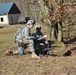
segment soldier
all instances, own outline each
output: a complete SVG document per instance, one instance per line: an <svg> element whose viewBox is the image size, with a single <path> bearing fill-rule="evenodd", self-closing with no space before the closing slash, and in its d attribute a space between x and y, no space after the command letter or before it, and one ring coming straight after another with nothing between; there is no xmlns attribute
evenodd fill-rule
<svg viewBox="0 0 76 75"><path fill-rule="evenodd" d="M26 43L29 43L30 50L32 54L32 57L35 58L39 58L35 53L34 46L34 42L33 41L34 37L32 35L31 37L30 29L34 26L35 22L34 20L28 20L27 25L28 26L24 26L20 28L19 28L15 34L14 39L15 37L15 42L17 43L18 49L18 50L11 51L9 50L5 52L6 55L11 53L14 54L23 54L24 52L25 46L24 42L26 41Z"/></svg>
<svg viewBox="0 0 76 75"><path fill-rule="evenodd" d="M39 25L37 25L35 26L36 32L35 32L31 35L35 37L34 41L35 45L34 46L36 50L36 45L37 47L40 43L47 44L49 43L46 41L46 39L48 35L43 35L43 33L41 31L41 26Z"/></svg>
<svg viewBox="0 0 76 75"><path fill-rule="evenodd" d="M35 26L36 32L31 35L34 36L35 39L39 42L48 42L44 39L47 38L48 35L43 35L43 33L41 31L41 26L39 25L37 25Z"/></svg>

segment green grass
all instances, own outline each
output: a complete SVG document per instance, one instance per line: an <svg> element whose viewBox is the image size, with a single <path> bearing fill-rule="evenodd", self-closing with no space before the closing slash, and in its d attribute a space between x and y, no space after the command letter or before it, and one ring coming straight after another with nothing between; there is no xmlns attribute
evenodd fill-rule
<svg viewBox="0 0 76 75"><path fill-rule="evenodd" d="M71 56L65 57L61 56L63 57L51 56L50 55L44 56L45 57L39 59L35 59L31 58L31 54L19 55L7 56L2 54L6 51L5 50L9 49L13 50L16 45L14 42L14 37L13 39L15 31L20 27L20 25L17 26L7 26L1 29L0 30L1 32L5 32L8 31L6 32L14 31L13 33L0 34L0 75L75 75L76 73L76 56ZM57 43L59 43L58 41Z"/></svg>
<svg viewBox="0 0 76 75"><path fill-rule="evenodd" d="M0 41L2 41L6 43L14 40L14 38L13 40L14 34L10 34L12 33L8 34L1 34L0 37Z"/></svg>
<svg viewBox="0 0 76 75"><path fill-rule="evenodd" d="M9 26L2 26L4 27L0 29L0 55L2 55L2 54L5 50L12 49L13 46L14 48L15 44L14 39L14 35L16 31L20 26L21 28L21 25L13 25L15 26L11 25L7 25Z"/></svg>

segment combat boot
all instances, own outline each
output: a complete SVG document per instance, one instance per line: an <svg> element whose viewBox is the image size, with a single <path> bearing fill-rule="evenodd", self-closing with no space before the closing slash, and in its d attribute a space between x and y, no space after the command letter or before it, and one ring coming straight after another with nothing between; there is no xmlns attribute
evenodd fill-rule
<svg viewBox="0 0 76 75"><path fill-rule="evenodd" d="M35 54L37 53L33 52L32 53L32 58L36 58L39 59L40 57Z"/></svg>

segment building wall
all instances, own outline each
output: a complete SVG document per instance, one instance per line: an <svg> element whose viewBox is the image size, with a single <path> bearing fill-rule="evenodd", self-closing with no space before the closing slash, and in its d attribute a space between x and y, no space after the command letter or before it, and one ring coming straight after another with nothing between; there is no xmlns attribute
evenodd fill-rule
<svg viewBox="0 0 76 75"><path fill-rule="evenodd" d="M0 15L0 24L9 24L8 15Z"/></svg>
<svg viewBox="0 0 76 75"><path fill-rule="evenodd" d="M10 14L8 15L9 19L9 24L17 24L18 23L18 19L20 16L20 14Z"/></svg>
<svg viewBox="0 0 76 75"><path fill-rule="evenodd" d="M0 18L0 24L8 24L6 25L13 24L17 24L18 23L18 19L20 15L21 14L8 14L10 15L6 14L8 15L1 15Z"/></svg>

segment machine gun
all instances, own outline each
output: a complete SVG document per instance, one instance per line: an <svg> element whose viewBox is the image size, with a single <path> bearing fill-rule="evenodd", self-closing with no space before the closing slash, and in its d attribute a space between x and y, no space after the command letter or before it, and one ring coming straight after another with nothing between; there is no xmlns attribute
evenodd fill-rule
<svg viewBox="0 0 76 75"><path fill-rule="evenodd" d="M64 43L62 48L58 48L58 50L55 50L56 47L59 47L57 46L50 46L56 42L52 41L49 40L47 44L45 43L38 43L35 48L36 49L36 53L39 55L44 55L49 54L53 56L70 56L72 54L71 51L65 49L64 45Z"/></svg>
<svg viewBox="0 0 76 75"><path fill-rule="evenodd" d="M55 42L53 42L49 40L48 42L47 40L48 43L41 42L36 45L35 48L35 52L39 55L43 55L48 54L49 51L51 51L52 53L53 47L51 47L51 44Z"/></svg>

